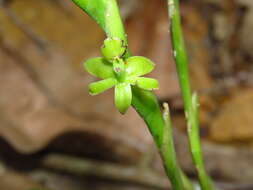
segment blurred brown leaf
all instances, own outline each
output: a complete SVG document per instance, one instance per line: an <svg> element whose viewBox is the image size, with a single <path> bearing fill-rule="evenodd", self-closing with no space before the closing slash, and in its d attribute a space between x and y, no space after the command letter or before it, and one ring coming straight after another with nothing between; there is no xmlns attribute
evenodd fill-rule
<svg viewBox="0 0 253 190"><path fill-rule="evenodd" d="M232 98L219 108L219 113L217 117L213 119L210 129L210 134L212 139L217 141L226 142L234 141L243 142L252 141L253 137L253 119L252 115L253 111L253 90L244 90L239 92Z"/></svg>

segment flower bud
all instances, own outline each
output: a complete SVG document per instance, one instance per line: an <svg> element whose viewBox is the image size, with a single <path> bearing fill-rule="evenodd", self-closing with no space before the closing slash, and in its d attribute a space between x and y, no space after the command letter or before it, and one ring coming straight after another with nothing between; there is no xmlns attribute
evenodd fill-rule
<svg viewBox="0 0 253 190"><path fill-rule="evenodd" d="M102 55L108 60L113 60L113 59L122 57L126 50L126 46L124 45L124 41L118 38L107 38L104 42L104 43L101 49Z"/></svg>

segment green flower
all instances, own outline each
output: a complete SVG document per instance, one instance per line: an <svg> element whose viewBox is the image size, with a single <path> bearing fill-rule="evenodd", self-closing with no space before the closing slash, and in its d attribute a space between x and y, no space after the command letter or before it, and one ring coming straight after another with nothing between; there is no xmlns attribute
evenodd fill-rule
<svg viewBox="0 0 253 190"><path fill-rule="evenodd" d="M115 86L115 104L118 110L123 114L125 113L130 106L132 101L132 94L131 85L135 85L142 89L147 90L151 90L158 89L159 85L158 81L154 79L150 78L142 77L141 76L151 72L154 68L154 63L148 59L144 57L138 56L134 56L124 59L122 57L127 48L123 46L122 41L118 41L118 39L115 39L107 38L102 49L102 53L104 57L100 57L94 58L87 60L84 64L85 70L92 75L102 79L104 79L97 82L94 82L89 85L89 91L91 95L96 95L101 93Z"/></svg>

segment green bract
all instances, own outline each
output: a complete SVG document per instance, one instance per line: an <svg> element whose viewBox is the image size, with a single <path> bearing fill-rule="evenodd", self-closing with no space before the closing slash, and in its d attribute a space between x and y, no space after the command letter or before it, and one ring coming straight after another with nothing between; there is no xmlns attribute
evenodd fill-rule
<svg viewBox="0 0 253 190"><path fill-rule="evenodd" d="M123 60L122 56L127 48L122 46L123 44L122 40L113 38L109 38L104 41L104 45L101 50L103 55L103 57L94 58L87 60L84 64L85 69L92 75L102 79L104 79L100 81L91 83L89 86L89 91L91 95L96 95L101 93L115 86L115 104L118 110L123 114L125 113L130 106L132 101L132 92L131 85L134 85L142 89L147 90L153 90L159 88L159 84L157 80L151 78L141 77L141 76L151 72L154 68L154 63L150 60L144 57L138 56L133 56Z"/></svg>
<svg viewBox="0 0 253 190"><path fill-rule="evenodd" d="M126 46L124 45L124 41L118 38L107 38L104 42L103 46L101 48L102 55L108 60L112 60L116 58L120 58L126 51Z"/></svg>

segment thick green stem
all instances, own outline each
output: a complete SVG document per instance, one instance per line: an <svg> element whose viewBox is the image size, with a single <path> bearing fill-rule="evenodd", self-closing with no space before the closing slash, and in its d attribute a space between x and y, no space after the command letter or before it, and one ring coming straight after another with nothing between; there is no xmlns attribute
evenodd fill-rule
<svg viewBox="0 0 253 190"><path fill-rule="evenodd" d="M83 10L98 23L100 27L104 30L107 36L112 37L116 37L121 39L124 40L124 41L127 46L127 36L124 30L124 28L116 1L114 0L72 0L73 2ZM125 55L125 57L131 56L130 55L129 49Z"/></svg>
<svg viewBox="0 0 253 190"><path fill-rule="evenodd" d="M180 189L189 190L194 190L193 186L178 164L173 141L173 136L171 127L172 127L167 114L166 115L166 121L162 114L157 99L154 94L148 91L141 90L136 87L132 87L133 95L132 105L143 119L147 125L149 129L160 152L161 156L164 161L164 166L166 173L170 180L172 184L174 190ZM180 186L183 182L183 188Z"/></svg>
<svg viewBox="0 0 253 190"><path fill-rule="evenodd" d="M171 181L174 190L193 190L192 186L190 182L183 173L179 167L176 160L177 160L176 155L174 149L173 138L171 133L168 129L168 125L166 125L158 102L156 96L151 92L143 90L133 86L132 89L133 94L132 105L143 119L147 125L152 135L157 146L160 151L163 158L166 172ZM117 0L91 0L71 0L74 2L82 9L86 12L103 28L106 33L108 37L117 37L125 41L127 46L127 39L121 19L116 1ZM129 50L125 55L125 59L131 55ZM183 182L183 188L181 187Z"/></svg>
<svg viewBox="0 0 253 190"><path fill-rule="evenodd" d="M181 87L183 100L184 102L185 113L187 121L187 125L188 133L190 148L194 164L197 170L201 186L203 190L213 190L214 188L213 184L205 169L204 164L201 145L200 140L199 129L198 106L197 95L192 96L189 79L188 62L181 26L179 6L179 0L168 0L169 13L169 17L171 22L170 27L171 36L173 47L173 53L175 58L179 81Z"/></svg>

